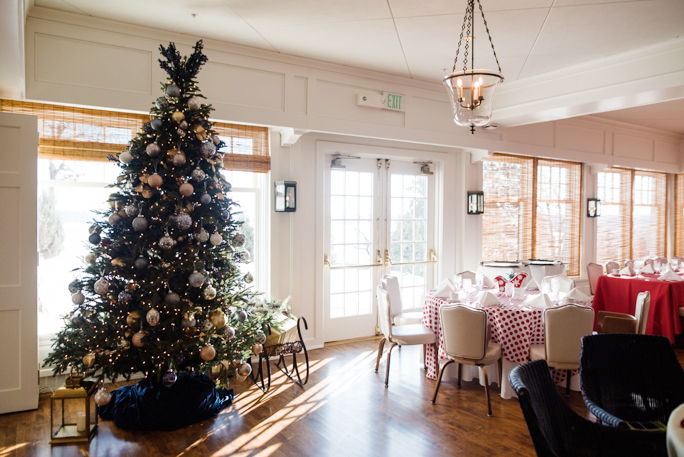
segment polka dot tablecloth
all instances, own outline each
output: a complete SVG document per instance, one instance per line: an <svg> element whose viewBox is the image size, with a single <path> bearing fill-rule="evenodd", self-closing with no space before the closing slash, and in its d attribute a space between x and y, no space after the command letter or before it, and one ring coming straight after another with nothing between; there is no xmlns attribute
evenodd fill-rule
<svg viewBox="0 0 684 457"><path fill-rule="evenodd" d="M491 329L492 341L501 344L503 358L516 364L525 363L529 358L529 349L531 344L544 344L543 309L528 307L523 305L523 300L510 299L498 293L497 297L504 306L485 306ZM439 340L439 360L441 365L447 361L439 313L439 307L445 304L450 304L448 300L427 295L423 309L422 323L436 334ZM435 356L433 347L428 345L426 351L426 361L428 368L428 378L436 380ZM566 370L551 370L556 383L564 381L566 377ZM462 301L470 305L481 307L475 302L476 294L475 292Z"/></svg>

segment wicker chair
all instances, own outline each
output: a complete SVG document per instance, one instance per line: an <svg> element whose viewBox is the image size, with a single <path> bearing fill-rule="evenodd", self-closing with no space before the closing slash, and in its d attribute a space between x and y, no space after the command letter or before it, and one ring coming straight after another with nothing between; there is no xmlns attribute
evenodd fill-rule
<svg viewBox="0 0 684 457"><path fill-rule="evenodd" d="M512 370L508 378L518 397L537 455L541 457L577 457L599 456L604 457L617 456L621 457L636 456L667 456L665 439L660 433L614 428L594 423L579 416L564 402L552 380L546 360L539 360L521 365Z"/></svg>
<svg viewBox="0 0 684 457"><path fill-rule="evenodd" d="M631 334L601 334L585 336L582 341L580 376L581 387L586 405L601 423L614 427L631 428L654 422L666 424L671 413L675 408L684 402L684 372L667 337ZM665 442L665 433L660 434Z"/></svg>

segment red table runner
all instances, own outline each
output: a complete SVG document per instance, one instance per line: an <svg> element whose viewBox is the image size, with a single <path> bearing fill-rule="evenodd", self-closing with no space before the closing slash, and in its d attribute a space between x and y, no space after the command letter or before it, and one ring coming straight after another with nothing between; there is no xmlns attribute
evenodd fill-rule
<svg viewBox="0 0 684 457"><path fill-rule="evenodd" d="M646 291L650 292L650 308L646 330L647 334L667 336L674 345L676 334L682 333L679 317L679 307L684 306L684 282L670 282L657 280L657 275L647 275L643 277L623 277L608 275L599 276L592 307L598 312L603 310L634 315L636 300L638 293Z"/></svg>

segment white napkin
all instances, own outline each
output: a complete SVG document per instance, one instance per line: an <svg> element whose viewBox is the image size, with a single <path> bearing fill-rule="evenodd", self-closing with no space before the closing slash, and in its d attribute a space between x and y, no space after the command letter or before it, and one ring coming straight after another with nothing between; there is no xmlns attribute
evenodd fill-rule
<svg viewBox="0 0 684 457"><path fill-rule="evenodd" d="M659 280L664 281L684 281L684 278L683 278L672 271L668 269L668 271L658 277Z"/></svg>
<svg viewBox="0 0 684 457"><path fill-rule="evenodd" d="M492 288L496 286L496 285L493 280L486 276L484 276L483 279L483 287L486 288Z"/></svg>
<svg viewBox="0 0 684 457"><path fill-rule="evenodd" d="M629 276L634 276L635 274L635 272L631 266L627 265L621 270L620 271L620 275Z"/></svg>
<svg viewBox="0 0 684 457"><path fill-rule="evenodd" d="M566 299L568 297L575 299L575 301L582 302L586 302L591 301L590 297L578 289L574 288L566 295Z"/></svg>
<svg viewBox="0 0 684 457"><path fill-rule="evenodd" d="M525 290L528 291L539 290L539 287L537 283L534 279L535 278L531 278L527 285L525 286Z"/></svg>
<svg viewBox="0 0 684 457"><path fill-rule="evenodd" d="M490 292L488 291L483 291L478 295L477 300L482 306L495 305L500 304L500 302L496 296Z"/></svg>
<svg viewBox="0 0 684 457"><path fill-rule="evenodd" d="M434 296L438 298L450 298L450 295L453 291L455 294L456 289L450 278L446 278L440 282L435 289Z"/></svg>
<svg viewBox="0 0 684 457"><path fill-rule="evenodd" d="M554 306L552 301L547 294L541 293L543 294L529 295L525 301L526 305L535 307L540 308L549 308Z"/></svg>
<svg viewBox="0 0 684 457"><path fill-rule="evenodd" d="M644 273L651 274L655 273L654 269L653 268L650 264L645 264L639 271L639 273L643 274Z"/></svg>

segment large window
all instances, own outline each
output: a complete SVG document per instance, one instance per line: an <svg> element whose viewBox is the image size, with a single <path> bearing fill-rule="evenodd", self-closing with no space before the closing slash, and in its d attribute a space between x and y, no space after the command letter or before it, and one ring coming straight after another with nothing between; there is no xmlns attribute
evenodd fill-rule
<svg viewBox="0 0 684 457"><path fill-rule="evenodd" d="M674 248L675 255L682 256L684 255L684 175L675 175L675 244Z"/></svg>
<svg viewBox="0 0 684 457"><path fill-rule="evenodd" d="M483 166L483 187L485 194L485 211L483 221L483 260L516 260L530 258L539 258L561 260L568 266L568 275L579 275L580 208L582 167L578 163L501 155L497 154L485 160Z"/></svg>
<svg viewBox="0 0 684 457"><path fill-rule="evenodd" d="M631 183L632 179L630 170L612 168L597 174L597 196L602 202L602 212L600 217L596 218L597 228L597 241L596 260L600 265L612 260L620 262L630 258L631 240Z"/></svg>

